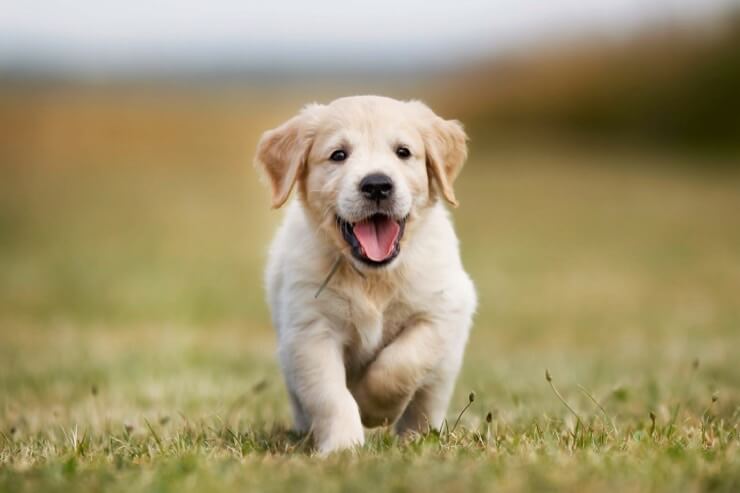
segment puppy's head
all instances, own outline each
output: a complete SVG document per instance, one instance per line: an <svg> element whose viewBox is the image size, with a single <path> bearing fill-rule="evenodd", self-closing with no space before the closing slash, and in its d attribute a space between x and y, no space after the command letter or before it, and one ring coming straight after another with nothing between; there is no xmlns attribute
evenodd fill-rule
<svg viewBox="0 0 740 493"><path fill-rule="evenodd" d="M453 205L457 205L452 185L465 160L467 150L465 133L457 121L444 120L436 115L425 105L417 101L403 102L378 96L358 96L338 99L327 105L308 105L296 116L277 128L266 132L258 144L256 164L264 170L272 189L272 204L276 209L284 204L295 185L303 205L309 216L338 249L350 252L359 267L391 266L401 253L413 230L413 225L437 199L440 195Z"/></svg>

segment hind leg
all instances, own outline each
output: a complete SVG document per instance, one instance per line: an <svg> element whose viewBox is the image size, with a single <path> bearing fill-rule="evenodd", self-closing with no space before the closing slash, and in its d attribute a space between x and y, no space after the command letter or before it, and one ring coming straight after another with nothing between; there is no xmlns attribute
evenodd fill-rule
<svg viewBox="0 0 740 493"><path fill-rule="evenodd" d="M395 426L396 431L400 436L413 432L425 433L432 429L441 429L454 388L459 369L451 369L445 372L440 369L432 374L427 382L416 392Z"/></svg>

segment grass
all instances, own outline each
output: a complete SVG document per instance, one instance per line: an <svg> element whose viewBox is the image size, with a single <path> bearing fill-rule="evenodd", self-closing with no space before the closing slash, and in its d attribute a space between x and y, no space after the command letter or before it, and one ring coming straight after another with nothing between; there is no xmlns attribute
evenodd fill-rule
<svg viewBox="0 0 740 493"><path fill-rule="evenodd" d="M491 491L496 489L590 491L737 491L740 487L740 366L736 362L740 340L740 176L726 168L706 173L692 163L680 167L668 156L520 148L486 152L474 142L470 162L457 185L463 206L454 213L466 264L479 289L481 306L446 426L438 432L400 442L383 429L370 432L364 449L323 459L312 457L307 439L290 433L288 404L274 358L274 342L261 292L261 272L267 243L279 215L269 212L267 196L245 164L148 166L136 161L116 167L93 164L7 166L0 194L0 491L379 491Z"/></svg>

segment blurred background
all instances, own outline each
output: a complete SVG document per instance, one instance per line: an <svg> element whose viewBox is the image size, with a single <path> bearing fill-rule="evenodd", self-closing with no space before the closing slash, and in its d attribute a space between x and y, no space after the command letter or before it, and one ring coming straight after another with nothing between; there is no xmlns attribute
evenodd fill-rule
<svg viewBox="0 0 740 493"><path fill-rule="evenodd" d="M644 415L644 405L667 405L695 359L706 372L688 391L697 404L717 388L724 392L717 409L730 417L738 404L740 370L734 362L740 334L740 4L721 0L484 1L264 2L211 1L80 2L6 2L0 10L0 355L0 424L33 430L56 420L99 419L79 397L99 393L106 401L106 419L134 420L141 415L191 411L288 423L288 408L273 355L274 343L261 282L267 245L282 213L269 210L269 196L251 165L256 140L309 102L365 93L424 100L441 116L462 120L470 136L470 158L457 184L461 207L453 212L461 240L464 263L478 286L481 303L457 399L476 389L485 407L522 417L560 408L542 385L546 366L566 384L588 384L619 413ZM250 401L253 390L269 397Z"/></svg>

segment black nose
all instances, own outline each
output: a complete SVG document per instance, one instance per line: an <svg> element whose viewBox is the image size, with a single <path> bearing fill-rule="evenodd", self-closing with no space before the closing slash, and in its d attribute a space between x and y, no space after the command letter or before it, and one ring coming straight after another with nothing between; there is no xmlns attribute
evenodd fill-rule
<svg viewBox="0 0 740 493"><path fill-rule="evenodd" d="M378 173L367 175L362 179L359 185L360 190L365 197L372 200L380 200L389 198L393 191L393 183L390 177L384 174Z"/></svg>

